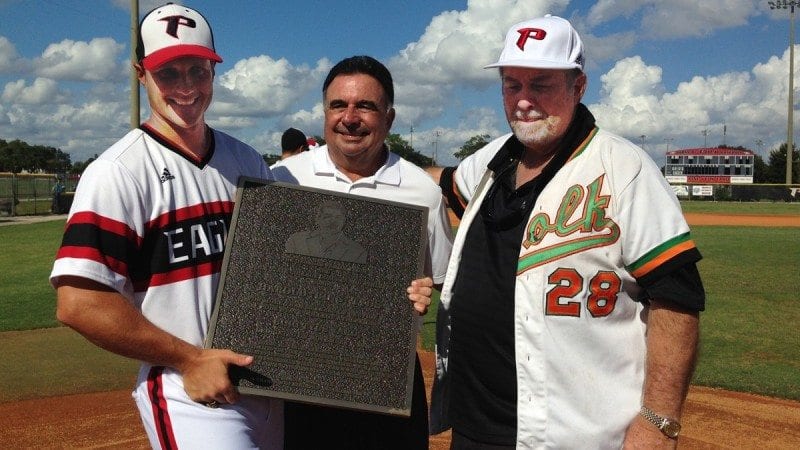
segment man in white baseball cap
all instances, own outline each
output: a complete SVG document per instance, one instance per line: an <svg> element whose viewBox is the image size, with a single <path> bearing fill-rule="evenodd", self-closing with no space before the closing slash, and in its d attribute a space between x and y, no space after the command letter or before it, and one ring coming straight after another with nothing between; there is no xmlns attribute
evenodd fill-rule
<svg viewBox="0 0 800 450"><path fill-rule="evenodd" d="M212 99L215 65L223 60L216 52L210 25L200 13L183 5L167 4L153 10L142 19L135 70L148 95L150 118L105 151L82 173L50 279L57 292L57 318L102 348L142 362L133 395L152 448L279 449L283 446L283 402L265 397L240 396L228 377L228 367L251 365L253 357L228 350L203 348L220 274L225 240L231 222L237 181L243 176L265 179L273 178L261 155L250 146L207 125L203 117Z"/></svg>
<svg viewBox="0 0 800 450"><path fill-rule="evenodd" d="M431 427L434 434L452 428L452 449L551 448L675 448L680 429L679 420L696 358L699 311L704 309L705 293L695 264L700 258L675 195L652 160L637 145L597 127L592 113L580 102L587 86L583 42L568 20L550 15L517 23L508 30L500 59L486 67L499 69L505 113L512 132L497 138L453 168L444 168L439 184L454 210L464 208L440 299L437 320L437 373L432 392Z"/></svg>
<svg viewBox="0 0 800 450"><path fill-rule="evenodd" d="M484 67L488 68L509 66L542 69L584 69L583 45L579 35L567 20L556 16L548 15L543 17L519 23L511 28L507 34L504 48L497 62Z"/></svg>

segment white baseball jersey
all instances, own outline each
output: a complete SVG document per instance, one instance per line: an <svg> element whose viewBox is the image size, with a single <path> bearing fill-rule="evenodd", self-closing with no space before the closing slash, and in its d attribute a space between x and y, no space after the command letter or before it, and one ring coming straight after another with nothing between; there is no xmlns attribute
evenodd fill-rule
<svg viewBox="0 0 800 450"><path fill-rule="evenodd" d="M638 147L619 137L596 128L540 193L530 215L520 247L514 295L514 331L517 390L517 448L620 448L626 429L640 409L645 366L647 316L643 304L634 300L642 289L636 281L680 253L695 249L677 199L653 161ZM461 193L469 202L457 234L441 298L437 326L437 376L432 394L431 427L435 434L448 429L448 351L450 326L448 310L467 232L495 176L485 168L511 133L491 142L459 166L455 179Z"/></svg>
<svg viewBox="0 0 800 450"><path fill-rule="evenodd" d="M390 152L386 162L373 176L363 178L354 182L337 170L329 156L327 144L277 162L273 167L273 174L276 180L339 192L427 207L428 211L428 223L427 227L428 243L425 274L432 277L436 284L443 282L452 246L452 232L446 208L439 188L423 170L395 154Z"/></svg>
<svg viewBox="0 0 800 450"><path fill-rule="evenodd" d="M215 298L226 238L231 219L237 182L241 175L271 180L271 175L260 154L245 144L219 131L213 131L213 147L203 162L190 160L157 135L142 128L131 131L87 167L78 185L63 239L50 278L55 287L60 276L71 275L93 280L117 290L158 327L196 346L203 346ZM134 394L153 448L203 447L215 442L226 448L245 448L268 444L276 435L266 436L268 418L277 425L277 444L281 445L282 422L281 403L264 399L251 399L236 405L213 410L190 400L183 390L181 375L173 370L142 364Z"/></svg>

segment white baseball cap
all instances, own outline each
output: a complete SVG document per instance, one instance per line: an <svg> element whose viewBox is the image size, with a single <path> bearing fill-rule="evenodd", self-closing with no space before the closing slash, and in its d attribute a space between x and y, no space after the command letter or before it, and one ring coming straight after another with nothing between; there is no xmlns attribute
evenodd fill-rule
<svg viewBox="0 0 800 450"><path fill-rule="evenodd" d="M506 35L505 46L497 62L483 68L503 67L507 66L516 67L548 69L572 69L577 68L583 70L584 63L583 46L581 39L568 20L555 16L549 15L525 21L516 24L511 27Z"/></svg>
<svg viewBox="0 0 800 450"><path fill-rule="evenodd" d="M212 32L210 26L204 17L198 12L190 8L172 3L168 3L151 11L143 18L139 28L139 41L137 47L137 57L145 69L152 70L167 62L180 57L189 56L204 58L217 62L222 62L222 58L215 52Z"/></svg>

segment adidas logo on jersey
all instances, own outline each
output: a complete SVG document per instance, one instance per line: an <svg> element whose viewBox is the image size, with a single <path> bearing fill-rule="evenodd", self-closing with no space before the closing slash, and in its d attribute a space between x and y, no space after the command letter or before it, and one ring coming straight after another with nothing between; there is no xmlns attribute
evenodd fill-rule
<svg viewBox="0 0 800 450"><path fill-rule="evenodd" d="M167 181L170 180L175 179L175 178L170 172L167 168L164 168L162 174L160 178L162 184Z"/></svg>

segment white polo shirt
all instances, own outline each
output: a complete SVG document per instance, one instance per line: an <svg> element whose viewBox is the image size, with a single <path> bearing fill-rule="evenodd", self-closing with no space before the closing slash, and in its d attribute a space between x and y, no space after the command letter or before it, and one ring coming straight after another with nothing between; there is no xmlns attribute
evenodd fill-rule
<svg viewBox="0 0 800 450"><path fill-rule="evenodd" d="M430 176L417 166L390 152L386 162L372 176L363 178L354 182L336 168L329 156L327 144L277 162L272 168L274 178L278 181L286 182L333 191L427 207L429 212L427 229L428 245L425 267L425 275L431 276L436 284L443 283L452 246L452 231L440 188L434 182Z"/></svg>

